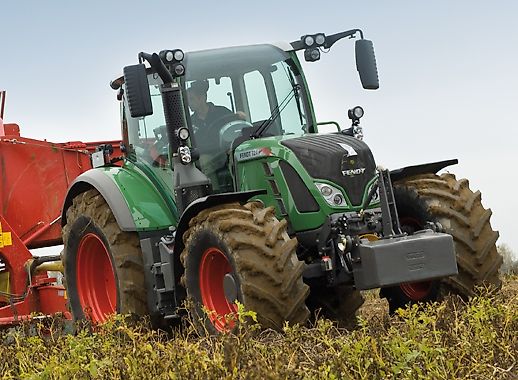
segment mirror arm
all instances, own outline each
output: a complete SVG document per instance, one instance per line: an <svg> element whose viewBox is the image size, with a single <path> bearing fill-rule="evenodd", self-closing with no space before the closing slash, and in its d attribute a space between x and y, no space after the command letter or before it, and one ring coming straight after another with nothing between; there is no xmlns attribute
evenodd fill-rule
<svg viewBox="0 0 518 380"><path fill-rule="evenodd" d="M332 35L326 36L325 44L322 46L326 49L329 49L334 43L343 38L347 37L354 38L357 32L362 40L364 38L363 33L359 28L350 30L338 33ZM290 43L294 51L298 51L307 48L302 40L298 40Z"/></svg>
<svg viewBox="0 0 518 380"><path fill-rule="evenodd" d="M144 59L148 62L153 70L159 75L165 85L173 82L173 78L170 72L169 72L157 53L150 54L143 52L138 54L139 63L143 63Z"/></svg>
<svg viewBox="0 0 518 380"><path fill-rule="evenodd" d="M328 36L326 36L326 41L323 48L327 49L331 48L334 44L335 43L339 40L346 37L354 38L357 32L358 33L360 34L360 38L362 39L364 38L363 33L360 29L353 29L351 30L345 31L343 32Z"/></svg>

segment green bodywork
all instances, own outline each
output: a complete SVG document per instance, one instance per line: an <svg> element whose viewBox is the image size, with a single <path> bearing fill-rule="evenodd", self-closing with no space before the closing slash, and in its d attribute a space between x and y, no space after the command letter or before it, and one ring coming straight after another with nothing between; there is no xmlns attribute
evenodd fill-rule
<svg viewBox="0 0 518 380"><path fill-rule="evenodd" d="M123 167L105 167L94 169L101 171L115 183L121 192L131 214L134 220L137 231L149 231L166 229L170 226L177 224L178 217L173 199L171 190L168 186L164 178L158 174L152 168L126 160Z"/></svg>
<svg viewBox="0 0 518 380"><path fill-rule="evenodd" d="M311 177L292 151L281 144L281 141L300 136L280 136L246 141L237 148L234 155L236 161L236 181L238 185L237 191L244 191L258 189L267 189L267 194L256 197L267 206L273 206L276 210L276 214L279 219L284 217L276 198L270 180L274 181L282 197L291 226L294 231L303 231L315 229L321 226L330 214L353 211L359 211L361 207L352 205L346 192L342 187L326 180ZM281 160L287 161L299 175L319 206L319 211L300 213L296 208L291 191L297 191L297 189L290 189L279 166ZM337 207L330 206L322 196L315 184L316 179L320 183L328 183L341 190L346 200L347 206ZM266 148L269 156L258 156L254 158L238 161L241 153ZM267 162L272 171L272 176L266 176L263 162ZM378 178L373 177L366 189ZM364 192L363 201L367 196L367 191ZM376 203L369 206L376 207Z"/></svg>
<svg viewBox="0 0 518 380"><path fill-rule="evenodd" d="M239 145L231 158L228 150L228 183L234 183L234 192L264 189L268 193L257 198L267 206L274 206L279 218L288 217L293 232L312 230L320 227L331 214L352 211L359 211L360 206L352 206L345 190L337 184L331 184L341 191L348 206L334 207L327 203L314 183L317 178L312 178L291 150L281 144L282 141L308 134L318 133L318 127L307 83L295 51L282 51L278 48L270 45L261 45L256 48L263 52L261 57L271 50L273 56L280 55L288 62L301 91L301 99L305 133L295 133L284 124L285 136L265 137L246 141ZM98 168L113 180L119 188L134 219L137 231L149 231L166 229L171 226L176 226L180 219L174 201L172 162L170 151L167 165L155 165L143 158L141 151L145 151L153 137L149 125L160 126L163 115L156 77L149 77L154 113L149 119L148 125L141 119L133 119L129 116L126 98L122 103L122 115L123 135L129 133L129 150L122 167ZM279 165L280 160L284 160L295 169L318 204L319 211L300 213L296 208L291 191L288 186ZM236 159L242 152L266 148L270 154L243 160ZM275 195L272 189L272 181L276 185L285 206L285 213L280 209L278 200L279 194ZM271 176L266 175L263 162L268 163L271 169ZM374 176L365 190L364 200L367 196L367 190L376 179ZM188 78L180 82L183 87L187 86ZM228 60L230 48L223 53ZM214 188L218 193L217 181L213 181ZM252 53L254 47L244 47ZM330 183L325 180L317 180L321 183ZM268 94L271 103L272 94ZM205 173L211 178L211 173Z"/></svg>

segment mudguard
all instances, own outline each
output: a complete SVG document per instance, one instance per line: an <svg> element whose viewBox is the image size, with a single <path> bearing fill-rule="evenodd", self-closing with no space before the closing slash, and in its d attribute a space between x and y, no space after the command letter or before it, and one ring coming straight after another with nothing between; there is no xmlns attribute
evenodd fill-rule
<svg viewBox="0 0 518 380"><path fill-rule="evenodd" d="M67 223L66 216L67 209L72 205L73 198L86 191L93 188L99 191L110 207L121 230L126 231L150 231L168 228L175 225L177 221L175 211L170 208L159 191L147 177L138 170L121 167L103 167L89 170L76 178L69 188L63 205L61 223L63 227Z"/></svg>
<svg viewBox="0 0 518 380"><path fill-rule="evenodd" d="M185 210L181 216L175 234L175 253L179 256L184 247L183 240L183 235L189 225L189 221L202 210L211 207L221 204L233 202L237 202L244 203L254 196L266 194L266 190L251 190L253 191L238 192L215 194L200 198L191 203Z"/></svg>
<svg viewBox="0 0 518 380"><path fill-rule="evenodd" d="M396 182L406 178L422 174L431 173L435 174L442 169L448 166L458 164L458 159L451 159L453 160L448 160L406 167L390 171L391 182Z"/></svg>

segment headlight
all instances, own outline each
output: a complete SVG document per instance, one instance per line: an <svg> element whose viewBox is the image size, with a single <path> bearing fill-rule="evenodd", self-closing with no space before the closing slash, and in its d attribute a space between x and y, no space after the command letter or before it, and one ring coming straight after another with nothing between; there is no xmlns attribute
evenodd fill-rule
<svg viewBox="0 0 518 380"><path fill-rule="evenodd" d="M343 207L347 205L345 198L341 191L335 187L326 183L314 183L319 190L322 196L330 206L337 207Z"/></svg>
<svg viewBox="0 0 518 380"><path fill-rule="evenodd" d="M333 197L333 203L338 206L339 206L345 203L345 201L343 197L343 195L339 194L335 194Z"/></svg>

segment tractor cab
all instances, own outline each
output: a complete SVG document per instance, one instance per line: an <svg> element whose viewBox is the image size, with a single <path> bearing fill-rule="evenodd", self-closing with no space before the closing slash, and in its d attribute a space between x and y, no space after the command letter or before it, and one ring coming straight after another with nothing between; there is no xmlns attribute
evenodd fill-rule
<svg viewBox="0 0 518 380"><path fill-rule="evenodd" d="M127 85L122 78L111 83L113 88L120 87L123 101L123 136L127 136L128 158L150 167L161 176L173 168L172 155L178 154L176 138L177 132L166 127L163 99L164 76L171 79L181 90L188 138L188 156L210 181L212 194L239 191L239 185L235 177L236 167L233 163L235 150L243 142L259 138L294 137L316 132L316 121L302 69L297 57L297 51L304 50L305 61L317 61L320 57L320 51L328 49L341 38L360 36L356 43L356 62L364 88L374 89L379 86L372 43L364 39L361 30L351 30L328 36L322 34L306 35L290 44L269 45L265 44L207 50L184 54L180 50L162 51L146 71L150 98L150 109L144 114L130 112L129 98L135 103L135 97L128 96ZM161 64L165 70L158 69Z"/></svg>
<svg viewBox="0 0 518 380"><path fill-rule="evenodd" d="M181 83L191 143L196 150L198 167L210 178L215 192L234 191L229 168L229 158L238 144L251 138L262 128L261 136L301 135L314 130L314 118L298 60L294 54L272 45L253 45L255 46L234 47L187 53L184 60L186 71ZM123 114L127 124L128 147L132 153L131 158L151 166L155 171L168 170L171 162L160 87L163 83L158 74L150 73L148 77L153 114L139 118L133 118L129 115L127 102L123 102Z"/></svg>

